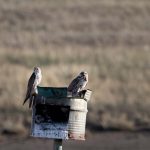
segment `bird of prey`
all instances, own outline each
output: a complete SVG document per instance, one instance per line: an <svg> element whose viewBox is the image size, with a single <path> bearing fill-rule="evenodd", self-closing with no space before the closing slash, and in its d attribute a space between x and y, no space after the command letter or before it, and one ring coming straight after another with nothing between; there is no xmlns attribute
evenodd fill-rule
<svg viewBox="0 0 150 150"><path fill-rule="evenodd" d="M72 96L79 96L79 92L83 90L86 86L88 82L88 73L86 72L82 72L74 79L73 80L68 87L68 92L72 93Z"/></svg>
<svg viewBox="0 0 150 150"><path fill-rule="evenodd" d="M30 77L28 82L26 96L24 100L23 105L25 104L28 99L29 99L29 109L32 105L32 101L34 104L34 99L37 94L38 94L37 87L40 83L42 78L41 69L38 67L34 67L33 73L32 73L31 77Z"/></svg>

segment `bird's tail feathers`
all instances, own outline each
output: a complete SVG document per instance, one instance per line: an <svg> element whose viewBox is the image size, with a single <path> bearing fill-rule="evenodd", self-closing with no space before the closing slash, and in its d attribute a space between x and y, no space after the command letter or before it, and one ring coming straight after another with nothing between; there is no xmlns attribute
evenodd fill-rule
<svg viewBox="0 0 150 150"><path fill-rule="evenodd" d="M25 104L28 99L29 98L25 98L24 103L23 101L23 106Z"/></svg>
<svg viewBox="0 0 150 150"><path fill-rule="evenodd" d="M34 96L34 95L32 95L29 100L29 107L30 109L33 104Z"/></svg>

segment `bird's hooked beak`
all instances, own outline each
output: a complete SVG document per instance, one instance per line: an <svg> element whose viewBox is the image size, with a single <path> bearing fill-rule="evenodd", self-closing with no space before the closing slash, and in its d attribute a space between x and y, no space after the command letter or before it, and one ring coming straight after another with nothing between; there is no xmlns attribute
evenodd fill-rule
<svg viewBox="0 0 150 150"><path fill-rule="evenodd" d="M81 75L86 82L88 79L88 73L86 72L81 72Z"/></svg>
<svg viewBox="0 0 150 150"><path fill-rule="evenodd" d="M87 78L85 74L84 76L84 80L87 81Z"/></svg>
<svg viewBox="0 0 150 150"><path fill-rule="evenodd" d="M34 67L34 73L36 74L41 72L41 69L38 67Z"/></svg>

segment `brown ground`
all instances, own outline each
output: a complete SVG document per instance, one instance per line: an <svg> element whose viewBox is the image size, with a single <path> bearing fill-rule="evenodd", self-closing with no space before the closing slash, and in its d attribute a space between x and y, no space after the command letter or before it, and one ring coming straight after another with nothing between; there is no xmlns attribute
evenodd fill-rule
<svg viewBox="0 0 150 150"><path fill-rule="evenodd" d="M106 132L108 133L103 132L101 133L89 136L86 141L64 141L63 145L63 149L68 150L93 150L149 150L150 148L150 134L146 133L138 133L118 132ZM0 148L2 150L48 150L52 149L53 144L52 140L38 139L28 138L26 139L14 140L7 142L1 143Z"/></svg>

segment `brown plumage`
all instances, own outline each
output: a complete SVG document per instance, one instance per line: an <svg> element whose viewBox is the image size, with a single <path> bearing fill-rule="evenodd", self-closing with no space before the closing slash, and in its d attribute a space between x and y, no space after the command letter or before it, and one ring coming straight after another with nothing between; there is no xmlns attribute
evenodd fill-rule
<svg viewBox="0 0 150 150"><path fill-rule="evenodd" d="M34 70L30 78L29 79L27 87L26 97L25 98L23 104L24 105L29 98L29 109L31 107L33 102L34 102L34 98L36 94L37 95L38 94L37 87L40 83L42 78L41 69L38 67L34 67Z"/></svg>
<svg viewBox="0 0 150 150"><path fill-rule="evenodd" d="M86 72L82 72L74 79L73 80L68 87L68 92L71 92L72 94L72 96L78 96L79 92L83 90L86 86L88 82L88 73Z"/></svg>

